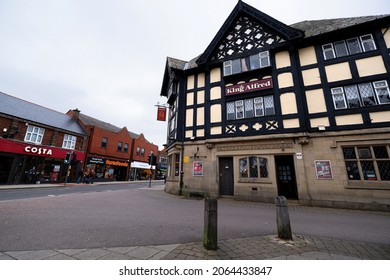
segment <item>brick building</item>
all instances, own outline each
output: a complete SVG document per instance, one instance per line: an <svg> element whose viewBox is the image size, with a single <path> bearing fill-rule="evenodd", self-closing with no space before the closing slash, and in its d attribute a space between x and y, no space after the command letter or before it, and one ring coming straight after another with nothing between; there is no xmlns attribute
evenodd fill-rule
<svg viewBox="0 0 390 280"><path fill-rule="evenodd" d="M156 156L158 152L158 146L154 145L145 139L143 134L139 135L129 131L126 127L121 128L111 124L83 114L77 109L67 111L67 115L72 116L79 124L85 128L89 135L85 166L84 171L88 173L93 173L95 181L123 181L146 178L150 173L150 167L148 163L148 157L152 150Z"/></svg>
<svg viewBox="0 0 390 280"><path fill-rule="evenodd" d="M166 190L171 193L204 192L214 196L230 196L239 199L273 202L276 195L282 195L306 205L313 205L367 209L390 210L390 44L390 15L306 21L288 26L240 0L203 54L190 61L167 58L161 93L170 105L167 144L169 163Z"/></svg>
<svg viewBox="0 0 390 280"><path fill-rule="evenodd" d="M12 184L41 183L50 182L55 183L64 182L69 168L70 179L74 179L76 170L80 168L85 157L85 150L87 146L87 132L72 118L64 114L52 110L0 92L0 127L1 131L0 140L0 184ZM73 154L72 160L69 164L65 164L64 160L69 152Z"/></svg>
<svg viewBox="0 0 390 280"><path fill-rule="evenodd" d="M130 175L132 180L143 179L147 179L151 175L154 179L158 173L156 169L151 170L149 163L149 157L152 153L158 157L159 153L158 146L150 142L146 139L142 133L134 138L134 145L132 154L131 159L131 168Z"/></svg>

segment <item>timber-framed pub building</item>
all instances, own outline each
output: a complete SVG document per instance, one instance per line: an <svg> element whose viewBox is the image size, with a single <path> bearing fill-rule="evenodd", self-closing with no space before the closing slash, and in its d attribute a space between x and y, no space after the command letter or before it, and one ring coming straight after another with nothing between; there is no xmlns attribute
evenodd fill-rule
<svg viewBox="0 0 390 280"><path fill-rule="evenodd" d="M275 196L281 195L305 205L390 211L390 16L384 15L305 21L291 25L287 25L239 0L235 7L202 55L188 61L167 57L160 96L165 96L169 105L167 141L168 167L166 192L178 194L205 194L213 196L229 196L235 199L269 202L274 202Z"/></svg>

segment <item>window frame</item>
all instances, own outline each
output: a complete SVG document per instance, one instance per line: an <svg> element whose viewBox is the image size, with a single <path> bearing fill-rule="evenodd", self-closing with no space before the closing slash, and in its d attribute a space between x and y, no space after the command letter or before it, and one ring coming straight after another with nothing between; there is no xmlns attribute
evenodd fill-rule
<svg viewBox="0 0 390 280"><path fill-rule="evenodd" d="M106 137L102 137L101 146L101 148L107 148L108 144L108 138Z"/></svg>
<svg viewBox="0 0 390 280"><path fill-rule="evenodd" d="M224 76L228 76L249 71L255 70L271 66L270 54L268 50L264 51L246 57L223 61L223 72Z"/></svg>
<svg viewBox="0 0 390 280"><path fill-rule="evenodd" d="M77 137L73 135L68 134L64 134L63 145L62 143L62 148L74 150L77 142ZM69 139L70 138L72 139Z"/></svg>
<svg viewBox="0 0 390 280"><path fill-rule="evenodd" d="M353 109L357 108L373 106L386 104L390 104L390 89L387 80L379 80L381 81L376 81L357 84L347 85L340 87L331 88L332 98L335 110L348 109ZM355 88L357 91L359 106L351 106L352 103L349 102L348 96L345 88ZM342 96L344 103L344 107L337 107L335 102L340 101L335 99L336 96ZM383 96L386 96L388 102L383 102ZM386 94L381 94L384 90ZM372 94L367 96L367 93ZM368 88L364 89L363 86Z"/></svg>
<svg viewBox="0 0 390 280"><path fill-rule="evenodd" d="M26 142L37 144L42 144L43 139L45 131L45 129L37 126L32 125L28 125L26 133L24 140Z"/></svg>
<svg viewBox="0 0 390 280"><path fill-rule="evenodd" d="M122 152L123 146L123 142L119 141L118 140L117 151Z"/></svg>
<svg viewBox="0 0 390 280"><path fill-rule="evenodd" d="M239 181L243 182L248 181L248 182L259 181L270 180L268 158L258 155L252 156L246 156L238 158L238 165Z"/></svg>
<svg viewBox="0 0 390 280"><path fill-rule="evenodd" d="M231 101L225 103L226 109L226 120L231 121L236 120L249 119L267 116L272 116L276 114L275 104L273 95L267 95L265 96L257 97L237 100ZM251 100L252 110L246 110L245 105L248 100ZM265 99L268 98L272 100L272 107L266 107ZM254 112L247 116L246 112ZM234 109L234 112L231 112L230 109ZM242 112L242 117L238 114ZM263 113L260 116L259 112ZM272 113L268 112L272 111Z"/></svg>
<svg viewBox="0 0 390 280"><path fill-rule="evenodd" d="M382 168L381 166L385 164L389 167L390 165L390 145L386 144L376 144L374 145L344 146L342 147L343 157L345 165L345 169L348 181L349 182L359 182L363 183L372 182L386 182L390 183L390 172L387 170L390 168ZM378 155L377 148L384 148L386 156ZM346 151L350 151L347 153Z"/></svg>
<svg viewBox="0 0 390 280"><path fill-rule="evenodd" d="M374 38L373 34L369 33L356 37L354 37L343 40L338 41L324 44L321 46L324 60L329 60L342 57L349 56L361 53L373 51L377 50L377 47ZM337 47L343 45L343 48Z"/></svg>

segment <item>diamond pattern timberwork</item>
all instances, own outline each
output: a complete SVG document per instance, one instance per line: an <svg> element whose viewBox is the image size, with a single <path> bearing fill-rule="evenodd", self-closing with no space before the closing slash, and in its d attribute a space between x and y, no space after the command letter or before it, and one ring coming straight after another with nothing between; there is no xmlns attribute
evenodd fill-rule
<svg viewBox="0 0 390 280"><path fill-rule="evenodd" d="M230 31L226 37L221 43L217 49L216 52L212 58L212 60L221 60L231 56L235 56L240 54L246 52L257 49L262 49L275 44L278 44L284 41L281 37L271 33L268 31L261 25L257 22L253 20L248 16L241 16L232 27Z"/></svg>

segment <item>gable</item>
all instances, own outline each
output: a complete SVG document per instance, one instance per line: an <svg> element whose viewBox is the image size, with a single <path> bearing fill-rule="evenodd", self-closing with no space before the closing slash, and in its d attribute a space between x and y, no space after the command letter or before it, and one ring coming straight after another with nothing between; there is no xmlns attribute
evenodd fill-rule
<svg viewBox="0 0 390 280"><path fill-rule="evenodd" d="M288 26L284 24L241 1L240 0L236 6L203 54L195 61L199 65L208 62L214 62L229 58L239 57L243 53L254 53L263 49L265 50L289 40L303 37L303 31Z"/></svg>
<svg viewBox="0 0 390 280"><path fill-rule="evenodd" d="M244 53L256 50L266 49L274 45L281 43L285 41L283 38L269 30L260 23L252 19L248 16L243 15L239 17L229 30L226 37L221 42L214 52L211 58L211 61L220 60L230 57L234 57Z"/></svg>

